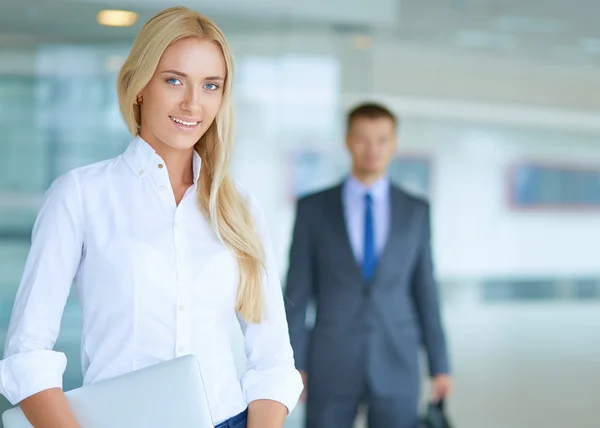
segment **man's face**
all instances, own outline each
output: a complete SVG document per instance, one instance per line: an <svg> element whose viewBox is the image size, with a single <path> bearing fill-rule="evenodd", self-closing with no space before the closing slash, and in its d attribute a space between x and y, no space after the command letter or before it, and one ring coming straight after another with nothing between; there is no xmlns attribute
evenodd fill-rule
<svg viewBox="0 0 600 428"><path fill-rule="evenodd" d="M396 152L397 145L396 128L395 124L390 118L384 117L375 119L362 117L359 117L352 120L348 133L346 142L349 151L352 158L353 168L356 173L364 175L383 175L387 170L389 164Z"/></svg>

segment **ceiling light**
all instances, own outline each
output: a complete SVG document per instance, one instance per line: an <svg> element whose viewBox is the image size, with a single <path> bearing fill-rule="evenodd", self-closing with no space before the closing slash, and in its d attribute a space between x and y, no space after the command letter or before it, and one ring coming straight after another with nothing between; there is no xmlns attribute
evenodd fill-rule
<svg viewBox="0 0 600 428"><path fill-rule="evenodd" d="M357 50L367 50L371 48L372 44L372 39L369 35L359 34L354 37L354 48Z"/></svg>
<svg viewBox="0 0 600 428"><path fill-rule="evenodd" d="M111 26L130 26L136 23L138 17L137 13L129 11L119 10L102 10L97 15L97 21L100 25Z"/></svg>

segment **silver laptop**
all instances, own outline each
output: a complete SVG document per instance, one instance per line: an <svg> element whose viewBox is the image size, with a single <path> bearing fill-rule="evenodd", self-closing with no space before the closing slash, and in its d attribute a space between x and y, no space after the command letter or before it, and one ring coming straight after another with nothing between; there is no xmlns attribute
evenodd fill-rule
<svg viewBox="0 0 600 428"><path fill-rule="evenodd" d="M82 427L89 428L163 428L167 427L188 428L214 428L205 392L198 361L195 356L188 355L179 358L69 391L66 395L75 416ZM5 428L33 428L18 406L3 413L2 420Z"/></svg>

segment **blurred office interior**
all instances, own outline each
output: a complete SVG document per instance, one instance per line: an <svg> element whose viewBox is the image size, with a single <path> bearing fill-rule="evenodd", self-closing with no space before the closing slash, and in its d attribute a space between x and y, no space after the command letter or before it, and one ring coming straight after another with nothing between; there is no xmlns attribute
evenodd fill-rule
<svg viewBox="0 0 600 428"><path fill-rule="evenodd" d="M221 26L231 42L236 62L237 149L232 168L235 176L253 190L266 211L283 279L297 196L341 181L349 165L343 146L345 111L356 102L371 100L383 102L401 117L399 153L390 171L394 180L431 201L434 253L455 382L455 391L448 404L451 418L459 428L597 428L595 410L600 374L600 121L600 3L596 0L445 0L218 0L182 0L178 3L207 14ZM13 301L28 249L31 229L42 194L54 178L70 169L120 154L130 139L119 112L115 87L116 75L140 26L157 11L175 4L166 0L1 0L0 5L0 341L3 345ZM66 307L57 348L68 353L65 389L80 386L79 310L74 293ZM133 25L124 27L98 25L97 13L104 9L124 9L140 14ZM287 421L288 428L300 428L304 408L300 404ZM232 346L243 369L243 352L237 332L232 334ZM2 397L0 410L9 405Z"/></svg>

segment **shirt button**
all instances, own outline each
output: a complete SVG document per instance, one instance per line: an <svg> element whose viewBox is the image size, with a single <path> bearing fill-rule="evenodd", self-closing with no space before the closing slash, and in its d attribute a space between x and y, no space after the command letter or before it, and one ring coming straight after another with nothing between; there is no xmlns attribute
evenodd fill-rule
<svg viewBox="0 0 600 428"><path fill-rule="evenodd" d="M162 169L163 168L163 164L161 163L159 163L158 166L159 169Z"/></svg>
<svg viewBox="0 0 600 428"><path fill-rule="evenodd" d="M144 174L144 170L140 170L138 173L139 176L142 176Z"/></svg>
<svg viewBox="0 0 600 428"><path fill-rule="evenodd" d="M179 307L179 311L183 312L185 309L185 305L180 305Z"/></svg>
<svg viewBox="0 0 600 428"><path fill-rule="evenodd" d="M185 351L185 347L181 346L178 348L178 352L181 354Z"/></svg>

